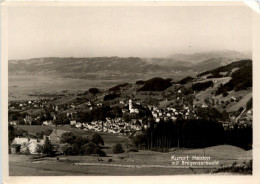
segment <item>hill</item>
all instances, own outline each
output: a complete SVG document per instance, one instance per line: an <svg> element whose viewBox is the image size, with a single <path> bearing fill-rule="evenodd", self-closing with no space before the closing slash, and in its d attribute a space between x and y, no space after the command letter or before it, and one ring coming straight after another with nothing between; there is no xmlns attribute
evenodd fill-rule
<svg viewBox="0 0 260 184"><path fill-rule="evenodd" d="M196 64L199 63L206 61L208 61L215 58L216 59L220 59L218 60L220 64L222 66L230 63L230 62L239 60L243 59L247 59L251 58L251 57L247 55L240 52L235 51L231 50L224 50L220 51L221 50L217 51L201 52L198 53L190 54L175 54L168 56L168 58L180 61L189 62Z"/></svg>
<svg viewBox="0 0 260 184"><path fill-rule="evenodd" d="M121 72L128 73L135 72L133 73L156 72L170 72L169 68L161 66L148 64L140 58L134 57L125 58L115 57L99 57L95 58L38 58L26 60L9 60L9 72L12 73L62 73L60 74L69 73L84 73L107 72Z"/></svg>
<svg viewBox="0 0 260 184"><path fill-rule="evenodd" d="M219 77L226 76L230 76L231 72L237 69L243 68L246 67L252 67L252 60L241 60L239 61L233 62L227 65L220 67L219 67L215 69L203 72L197 75L199 77L205 76L208 75L212 77ZM223 74L224 73L226 74Z"/></svg>
<svg viewBox="0 0 260 184"><path fill-rule="evenodd" d="M252 60L240 60L224 66L219 67L215 69L203 72L197 75L197 77L192 77L188 76L177 82L188 90L189 94L193 94L195 99L194 102L195 105L205 105L212 106L222 112L224 110L228 112L236 111L241 108L245 108L247 103L252 96Z"/></svg>
<svg viewBox="0 0 260 184"><path fill-rule="evenodd" d="M210 70L230 63L238 60L251 58L243 54L235 51L216 51L214 52L206 52L191 54L177 54L169 57L155 58L126 57L104 57L82 58L62 58L56 57L40 58L36 58L24 60L9 60L9 65L8 70L10 74L22 74L26 73L33 74L61 74L67 77L77 78L79 77L88 75L88 78L95 79L95 74L104 75L105 79L109 78L104 74L121 74L121 78L125 75L136 74L142 75L149 74L153 77L158 76L162 76L166 77L166 74L177 75L173 72L185 71L190 73L192 72L200 72Z"/></svg>

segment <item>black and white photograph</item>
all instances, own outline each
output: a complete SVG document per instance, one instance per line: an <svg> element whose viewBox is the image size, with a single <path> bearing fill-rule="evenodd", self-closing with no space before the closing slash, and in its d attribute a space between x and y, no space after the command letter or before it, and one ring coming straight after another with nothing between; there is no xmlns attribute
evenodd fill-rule
<svg viewBox="0 0 260 184"><path fill-rule="evenodd" d="M151 2L147 6L137 5L112 4L81 6L55 5L45 6L44 3L31 6L27 4L6 6L7 54L8 76L6 89L8 97L8 117L4 123L9 126L6 151L8 151L8 176L162 176L193 175L228 176L253 176L253 152L254 148L253 139L254 110L253 99L253 10L241 2L233 5L219 6L188 5L174 6L158 5Z"/></svg>

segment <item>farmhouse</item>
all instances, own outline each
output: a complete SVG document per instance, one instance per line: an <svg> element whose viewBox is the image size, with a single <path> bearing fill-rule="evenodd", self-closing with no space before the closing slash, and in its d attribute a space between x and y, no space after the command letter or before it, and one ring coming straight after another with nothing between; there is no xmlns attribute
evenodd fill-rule
<svg viewBox="0 0 260 184"><path fill-rule="evenodd" d="M70 120L70 124L71 126L75 126L76 124L76 120Z"/></svg>
<svg viewBox="0 0 260 184"><path fill-rule="evenodd" d="M42 125L49 126L53 124L52 120L45 120L47 121L43 121Z"/></svg>
<svg viewBox="0 0 260 184"><path fill-rule="evenodd" d="M13 141L11 145L11 153L16 153L20 152L23 153L27 153L29 151L30 154L37 154L37 147L38 145L42 145L44 144L44 140L43 139L41 140L36 139L24 138L16 137Z"/></svg>

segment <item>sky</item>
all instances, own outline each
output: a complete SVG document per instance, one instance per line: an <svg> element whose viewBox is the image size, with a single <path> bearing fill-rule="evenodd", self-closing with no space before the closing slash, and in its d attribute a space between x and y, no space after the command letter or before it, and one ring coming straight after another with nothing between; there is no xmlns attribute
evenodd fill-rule
<svg viewBox="0 0 260 184"><path fill-rule="evenodd" d="M234 50L243 52L251 51L252 39L252 23L251 10L247 7L242 6L218 7L139 7L69 7L42 6L20 7L12 6L8 8L8 55L9 59L24 59L44 57L99 57L103 56L136 57L165 57L177 53L190 53L217 50Z"/></svg>

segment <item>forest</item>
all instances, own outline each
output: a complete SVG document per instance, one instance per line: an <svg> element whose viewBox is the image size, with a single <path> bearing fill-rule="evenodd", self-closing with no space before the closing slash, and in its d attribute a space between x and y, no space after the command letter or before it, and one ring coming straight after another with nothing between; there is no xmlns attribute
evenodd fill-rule
<svg viewBox="0 0 260 184"><path fill-rule="evenodd" d="M252 149L252 127L239 128L224 130L222 124L215 120L197 119L185 120L187 119L179 119L173 123L173 121L161 122L157 124L152 123L149 129L145 130L143 133L132 138L134 144L137 148L142 149L155 150L160 151L166 150L170 148L176 147L193 148L201 148L218 145L224 144L228 144L238 146L245 149Z"/></svg>

